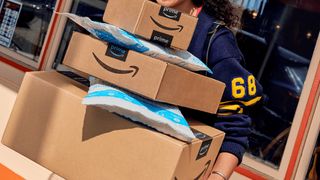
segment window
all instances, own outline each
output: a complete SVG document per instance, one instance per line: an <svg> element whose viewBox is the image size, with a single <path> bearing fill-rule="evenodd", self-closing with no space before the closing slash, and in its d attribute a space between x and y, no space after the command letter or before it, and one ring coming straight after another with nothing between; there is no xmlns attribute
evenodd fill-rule
<svg viewBox="0 0 320 180"><path fill-rule="evenodd" d="M253 73L260 82L264 88L264 92L268 99L266 104L258 111L251 113L253 117L253 133L250 138L250 148L248 152L251 156L260 161L275 169L279 168L291 129L304 84L320 29L320 3L312 0L305 0L298 4L294 1L280 0L259 1L260 3L252 4L249 0L247 3L235 2L245 8L242 14L242 30L239 30L236 35L238 44L244 55L246 60L247 69Z"/></svg>
<svg viewBox="0 0 320 180"><path fill-rule="evenodd" d="M54 0L38 0L34 1L30 0L24 0L20 1L14 0L0 0L0 4L1 9L0 16L1 27L0 36L0 48L1 52L5 55L30 66L36 67L39 62L39 58L44 42L47 32L51 17L55 7L56 1Z"/></svg>
<svg viewBox="0 0 320 180"><path fill-rule="evenodd" d="M75 0L72 5L71 8L70 13L73 13L78 15L81 16L89 17L91 20L98 21L102 22L102 19L106 5L106 1L104 0ZM73 31L79 31L83 33L87 32L69 20L68 20L66 25L64 31L61 42L60 43L59 49L56 56L55 63L53 64L53 68L58 68L61 63L62 62L70 40Z"/></svg>

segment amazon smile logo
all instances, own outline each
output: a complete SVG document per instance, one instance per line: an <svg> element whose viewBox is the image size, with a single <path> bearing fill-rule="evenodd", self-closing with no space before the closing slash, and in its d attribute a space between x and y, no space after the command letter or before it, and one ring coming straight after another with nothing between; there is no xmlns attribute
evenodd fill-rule
<svg viewBox="0 0 320 180"><path fill-rule="evenodd" d="M181 32L182 31L184 27L181 25L177 25L177 27L170 27L163 25L158 22L151 16L150 17L153 22L154 23L159 27L166 30L171 31L177 31Z"/></svg>
<svg viewBox="0 0 320 180"><path fill-rule="evenodd" d="M209 149L210 145L211 144L208 144L204 145L204 146L200 148L199 152L199 156L202 156L206 154Z"/></svg>
<svg viewBox="0 0 320 180"><path fill-rule="evenodd" d="M199 150L196 160L200 159L201 158L206 156L210 148L212 142L212 138L208 138L208 140L203 141Z"/></svg>
<svg viewBox="0 0 320 180"><path fill-rule="evenodd" d="M107 56L118 59L118 60L125 61L127 57L128 53L129 50L113 44L111 43L110 42L107 48L107 50L105 54Z"/></svg>
<svg viewBox="0 0 320 180"><path fill-rule="evenodd" d="M129 51L125 49L114 45L110 45L107 51L107 54L110 53L112 57L116 57L117 59L122 60L124 61L126 58L128 52Z"/></svg>
<svg viewBox="0 0 320 180"><path fill-rule="evenodd" d="M210 148L212 142L212 138L204 133L201 132L197 130L193 129L192 130L193 132L196 137L197 138L203 141L202 142L202 143L199 150L196 160L197 160L201 158L206 156Z"/></svg>
<svg viewBox="0 0 320 180"><path fill-rule="evenodd" d="M126 70L122 70L114 68L102 62L93 51L92 54L97 62L98 62L99 65L108 71L116 74L131 74L132 72L132 77L133 77L138 73L139 69L137 66L128 66L132 69ZM117 56L121 55L116 53L115 55Z"/></svg>
<svg viewBox="0 0 320 180"><path fill-rule="evenodd" d="M181 16L181 12L178 11L174 9L162 6L161 6L160 10L159 15L173 20L179 21Z"/></svg>

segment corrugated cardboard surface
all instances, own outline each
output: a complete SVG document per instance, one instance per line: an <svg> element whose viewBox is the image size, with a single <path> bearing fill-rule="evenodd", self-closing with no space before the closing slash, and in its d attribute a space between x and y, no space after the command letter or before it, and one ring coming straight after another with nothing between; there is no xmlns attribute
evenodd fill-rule
<svg viewBox="0 0 320 180"><path fill-rule="evenodd" d="M34 72L27 74L21 87L3 138L2 143L16 151L67 179L168 179L192 179L198 175L205 176L202 172L207 169L205 164L209 161L213 162L223 139L223 133L213 128L194 122L191 127L208 135L213 138L211 145L204 156L197 160L205 140L195 140L191 145L131 122L99 108L83 106L80 101L86 93L85 87L55 72Z"/></svg>
<svg viewBox="0 0 320 180"><path fill-rule="evenodd" d="M105 22L109 23L126 30L130 32L133 32L140 15L140 12L145 1L146 0L136 0L132 1L128 0L108 0L108 1L103 19Z"/></svg>
<svg viewBox="0 0 320 180"><path fill-rule="evenodd" d="M224 83L215 80L195 73L182 68L150 57L133 51L129 51L125 60L119 60L105 55L108 48L107 44L89 36L74 32L63 63L68 66L75 69L94 76L131 91L151 99L211 113L216 112L225 87ZM125 72L129 73L118 73L115 71ZM136 66L137 71L131 68ZM102 63L97 62L97 57ZM101 66L108 66L109 68L104 68ZM111 66L112 71L109 70Z"/></svg>
<svg viewBox="0 0 320 180"><path fill-rule="evenodd" d="M191 41L197 22L197 18L192 16L187 15L182 13L178 21L170 19L164 16L160 16L159 14L161 6L153 2L149 1L145 1L143 8L141 12L139 20L137 24L133 33L146 38L152 39L152 35L154 31L157 31L169 35L173 36L171 46L175 48L184 49L182 50L187 50Z"/></svg>
<svg viewBox="0 0 320 180"><path fill-rule="evenodd" d="M171 47L180 49L187 50L194 32L197 22L197 18L183 13L179 13L179 18L174 18L168 13L164 13L165 15L160 15L163 7L156 3L152 2L149 0L140 0L134 3L130 0L109 0L107 6L103 19L104 21L124 29L130 32L140 36L148 40L152 40L155 39L153 35L155 31L159 32L163 35L156 35L159 37L166 39L166 35L172 38L172 42L166 45Z"/></svg>
<svg viewBox="0 0 320 180"><path fill-rule="evenodd" d="M10 149L6 146L0 143L0 164L2 164L13 171L24 179L28 179L34 180L32 179L43 180L63 180L63 178L59 177L48 170L26 158L20 154ZM8 82L6 78L3 79L3 71L0 70L0 92L1 96L0 107L0 139L2 139L4 131L8 121L15 102L18 91L23 78L23 75L20 83L16 84ZM2 177L8 175L4 170L0 168L0 179L7 180L13 180L13 177Z"/></svg>
<svg viewBox="0 0 320 180"><path fill-rule="evenodd" d="M215 113L219 105L225 86L225 84L210 78L185 70L177 66L172 65L168 65L165 73L163 77L161 85L158 91L157 98L158 99L165 102L171 102L178 105L198 110L205 111L211 113Z"/></svg>
<svg viewBox="0 0 320 180"><path fill-rule="evenodd" d="M206 179L210 174L219 151L221 145L223 140L224 134L222 135L220 131L214 128L209 127L203 124L196 121L189 122L189 124L193 130L199 132L195 137L208 136L204 138L206 139L202 139L201 145L193 146L188 146L184 148L175 172L175 178L178 180L183 180L190 179L197 180ZM215 135L212 141L209 145L211 146L209 148L206 152L205 146L208 145L208 140L210 143L210 136L212 136ZM204 154L204 155L200 157L200 148Z"/></svg>

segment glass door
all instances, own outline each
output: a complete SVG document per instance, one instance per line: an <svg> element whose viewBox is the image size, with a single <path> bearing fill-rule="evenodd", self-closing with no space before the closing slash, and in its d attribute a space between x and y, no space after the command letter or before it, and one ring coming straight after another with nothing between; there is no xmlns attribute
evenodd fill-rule
<svg viewBox="0 0 320 180"><path fill-rule="evenodd" d="M304 120L304 114L315 78L315 74L319 65L319 60L315 54L320 50L319 48L315 50L320 28L320 2L309 0L299 2L284 0L263 0L259 1L251 0L246 0L242 1L234 1L243 9L241 17L242 27L236 34L238 44L246 60L247 69L253 73L263 86L267 101L265 104L251 112L253 119L253 132L250 138L250 146L243 163L251 168L255 169L259 172L277 179L282 179L288 176L287 170L292 166L291 159L296 150L297 140L305 131L301 130Z"/></svg>

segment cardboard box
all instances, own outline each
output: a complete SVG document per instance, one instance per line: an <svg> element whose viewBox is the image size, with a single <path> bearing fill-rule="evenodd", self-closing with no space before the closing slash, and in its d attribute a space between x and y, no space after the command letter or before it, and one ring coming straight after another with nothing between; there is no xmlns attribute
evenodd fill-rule
<svg viewBox="0 0 320 180"><path fill-rule="evenodd" d="M63 62L67 66L99 78L123 88L141 95L150 99L190 108L211 113L215 113L219 105L225 87L224 83L215 80L184 69L175 65L173 65L133 51L128 51L122 48L112 45L108 45L101 41L86 35L75 32L72 37ZM116 56L113 54L123 54L123 57Z"/></svg>
<svg viewBox="0 0 320 180"><path fill-rule="evenodd" d="M3 144L67 179L85 180L92 179L138 179L155 180L176 179L180 180L202 178L209 175L223 139L224 133L213 128L197 122L190 123L199 138L189 144L134 123L119 116L95 107L87 107L81 104L81 100L85 96L87 88L72 80L55 72L33 72L26 74L2 140Z"/></svg>
<svg viewBox="0 0 320 180"><path fill-rule="evenodd" d="M197 22L197 18L181 12L171 8L161 6L158 4L149 0L109 0L107 4L106 10L103 19L106 22L112 24L144 38L151 41L158 43L165 46L176 48L184 50L187 50L191 41Z"/></svg>

